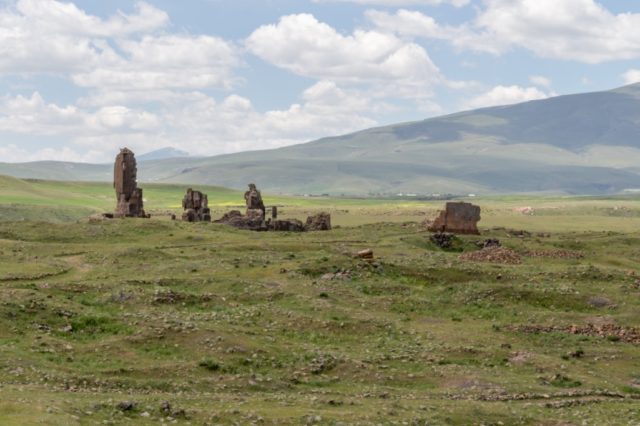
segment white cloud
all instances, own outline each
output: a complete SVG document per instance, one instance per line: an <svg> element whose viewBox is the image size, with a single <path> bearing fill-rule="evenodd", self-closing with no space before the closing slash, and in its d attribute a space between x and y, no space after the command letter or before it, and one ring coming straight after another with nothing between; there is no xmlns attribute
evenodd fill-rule
<svg viewBox="0 0 640 426"><path fill-rule="evenodd" d="M307 14L283 16L277 24L262 26L252 33L245 43L249 51L272 64L300 75L314 78L353 83L383 83L388 86L411 87L411 92L418 96L421 92L426 93L431 85L442 80L440 72L424 49L417 44L405 42L390 34L374 31L355 30L352 35L342 35L329 25L319 22L313 15Z"/></svg>
<svg viewBox="0 0 640 426"><path fill-rule="evenodd" d="M447 40L455 38L456 34L460 32L458 28L442 26L432 17L417 11L412 11L404 9L400 9L394 13L390 13L376 10L369 10L365 12L365 17L378 29L397 34L435 39L443 39Z"/></svg>
<svg viewBox="0 0 640 426"><path fill-rule="evenodd" d="M533 52L540 57L579 61L592 64L610 61L640 58L640 14L636 13L614 14L594 0L484 0L484 5L474 20L458 26L441 25L431 17L416 11L399 10L394 14L377 11L367 13L368 18L381 29L404 35L448 40L457 48L500 55L514 48L523 48Z"/></svg>
<svg viewBox="0 0 640 426"><path fill-rule="evenodd" d="M135 14L127 15L120 12L115 16L105 20L87 14L73 4L50 0L19 0L14 8L6 7L0 10L0 73L55 73L91 69L100 65L101 60L107 60L106 56L114 54L108 48L106 54L103 50L106 44L99 41L99 37L122 37L136 33L154 30L168 25L168 17L166 13L146 3L140 2L136 4Z"/></svg>
<svg viewBox="0 0 640 426"><path fill-rule="evenodd" d="M345 133L373 126L377 122L369 116L371 110L376 108L376 102L362 93L346 91L338 87L334 82L321 81L304 90L299 103L295 103L286 109L262 112L256 111L248 99L235 95L230 95L219 103L209 97L204 96L197 102L190 102L173 110L171 115L164 118L171 131L184 142L179 146L193 153L208 155L215 153L237 152L241 150L273 148L311 140L326 136Z"/></svg>
<svg viewBox="0 0 640 426"><path fill-rule="evenodd" d="M35 92L29 97L20 96L12 97L7 96L0 98L0 131L22 134L55 135L76 131L84 126L87 115L74 106L67 106L63 107L50 103L46 103L39 93Z"/></svg>
<svg viewBox="0 0 640 426"><path fill-rule="evenodd" d="M461 7L470 4L471 0L312 0L316 3L333 2L347 2L365 5L390 6L390 7L397 6L409 6L432 5L439 5L444 3L448 3L456 7Z"/></svg>
<svg viewBox="0 0 640 426"><path fill-rule="evenodd" d="M118 42L119 48L124 52L124 57L116 55L102 62L101 66L90 71L73 75L74 83L82 87L95 87L103 89L127 89L132 90L153 89L190 88L217 87L231 88L237 79L233 74L233 69L240 64L240 58L236 48L230 43L217 37L181 35L165 35L161 36L146 36L139 40L123 40Z"/></svg>
<svg viewBox="0 0 640 426"><path fill-rule="evenodd" d="M622 75L625 84L629 84L640 83L640 70L636 69L631 69L627 71Z"/></svg>
<svg viewBox="0 0 640 426"><path fill-rule="evenodd" d="M72 3L48 0L19 0L16 5L16 9L28 26L38 31L56 34L70 34L99 37L121 37L135 33L152 31L166 26L169 22L169 17L165 12L145 2L135 2L136 13L130 15L120 12L105 20L87 14Z"/></svg>
<svg viewBox="0 0 640 426"><path fill-rule="evenodd" d="M195 36L187 34L153 34L158 30L166 28L169 23L169 15L147 3L137 2L133 14L118 13L105 19L87 14L72 3L50 0L19 0L14 8L6 7L0 10L0 73L11 74L48 73L69 76L76 85L83 87L97 87L110 90L123 90L220 87L227 89L233 86L237 79L233 74L233 69L241 64L239 48L224 40L213 36Z"/></svg>
<svg viewBox="0 0 640 426"><path fill-rule="evenodd" d="M14 144L10 144L6 146L0 146L0 158L5 162L19 162L42 161L56 161L79 162L97 163L103 160L103 156L101 152L92 150L85 152L79 152L68 147L50 148L44 148L31 152L20 147Z"/></svg>
<svg viewBox="0 0 640 426"><path fill-rule="evenodd" d="M524 88L516 85L508 86L500 86L495 87L487 92L476 97L468 101L464 106L465 109L473 109L494 106L513 104L528 101L548 98L550 96L534 87Z"/></svg>
<svg viewBox="0 0 640 426"><path fill-rule="evenodd" d="M640 32L636 31L640 23L640 14L627 13L623 14L613 14L603 6L593 0L523 0L515 2L510 0L485 0L486 8L477 18L473 26L478 30L477 37L461 43L473 43L465 47L501 52L513 46L523 47L543 57L575 60L588 63L597 63L614 60L640 58Z"/></svg>
<svg viewBox="0 0 640 426"><path fill-rule="evenodd" d="M533 75L529 77L529 81L536 86L548 88L552 85L552 83L550 79L544 76L538 75Z"/></svg>
<svg viewBox="0 0 640 426"><path fill-rule="evenodd" d="M262 112L256 110L249 99L231 94L219 102L206 94L194 92L166 99L163 108L158 113L123 105L104 106L95 109L91 107L61 106L46 102L37 92L28 97L21 96L0 98L0 132L4 134L21 134L36 138L42 136L52 137L72 143L52 150L40 150L3 157L3 161L40 159L44 154L50 154L52 159L81 161L89 158L84 154L69 158L72 154L90 152L91 161L108 161L124 142L136 152L145 152L164 146L176 146L193 154L209 155L278 147L313 140L325 136L345 133L373 126L378 123L371 116L372 112L385 110L385 103L373 99L363 92L342 89L333 81L321 81L308 88L301 94L300 101L285 109Z"/></svg>

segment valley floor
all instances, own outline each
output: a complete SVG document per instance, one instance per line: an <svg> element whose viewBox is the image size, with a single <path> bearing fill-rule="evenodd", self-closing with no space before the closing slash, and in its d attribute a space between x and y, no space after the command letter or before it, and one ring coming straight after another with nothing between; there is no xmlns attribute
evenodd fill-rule
<svg viewBox="0 0 640 426"><path fill-rule="evenodd" d="M43 222L30 219L0 221L0 423L4 425L47 424L213 424L638 425L640 421L640 207L636 200L554 200L498 199L477 201L483 207L482 236L459 237L448 251L435 246L419 222L443 203L374 205L360 202L332 204L331 210L339 227L330 232L295 234L239 231L215 224L189 224L165 219ZM515 264L475 262L460 254L479 251L474 241L495 238L522 260ZM321 201L287 207L284 213L298 216L324 208ZM373 263L355 258L353 254L369 247L375 252ZM533 216L513 212L514 207L535 204Z"/></svg>

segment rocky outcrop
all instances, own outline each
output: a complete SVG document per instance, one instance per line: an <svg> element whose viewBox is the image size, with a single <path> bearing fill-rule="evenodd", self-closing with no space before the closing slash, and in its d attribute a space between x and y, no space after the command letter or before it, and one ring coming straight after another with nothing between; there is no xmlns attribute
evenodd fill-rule
<svg viewBox="0 0 640 426"><path fill-rule="evenodd" d="M480 220L480 207L467 202L448 202L444 210L440 212L439 216L429 225L428 229L433 232L448 232L458 234L468 234L479 235L477 224Z"/></svg>
<svg viewBox="0 0 640 426"><path fill-rule="evenodd" d="M189 188L182 201L184 212L182 216L183 221L193 222L202 221L210 222L211 220L210 210L208 207L208 196L199 191L194 191L193 189Z"/></svg>
<svg viewBox="0 0 640 426"><path fill-rule="evenodd" d="M305 230L310 231L326 231L332 229L331 224L331 215L324 212L322 212L315 215L308 217L305 226Z"/></svg>
<svg viewBox="0 0 640 426"><path fill-rule="evenodd" d="M127 148L123 148L117 156L114 165L114 188L116 192L117 202L115 217L148 217L145 213L143 206L143 193L142 189L137 187L137 167L134 153Z"/></svg>

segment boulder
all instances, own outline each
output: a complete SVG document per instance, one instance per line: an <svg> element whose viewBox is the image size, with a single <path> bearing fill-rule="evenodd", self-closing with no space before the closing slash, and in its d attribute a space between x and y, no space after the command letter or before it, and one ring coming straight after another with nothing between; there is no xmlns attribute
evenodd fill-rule
<svg viewBox="0 0 640 426"><path fill-rule="evenodd" d="M366 259L372 260L374 258L374 254L372 249L366 249L358 252L356 255L357 258Z"/></svg>

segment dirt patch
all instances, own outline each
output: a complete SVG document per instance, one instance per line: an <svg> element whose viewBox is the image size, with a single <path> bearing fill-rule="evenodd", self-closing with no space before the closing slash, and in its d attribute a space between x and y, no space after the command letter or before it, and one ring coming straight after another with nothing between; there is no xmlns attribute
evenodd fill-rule
<svg viewBox="0 0 640 426"><path fill-rule="evenodd" d="M508 359L510 363L517 364L522 364L528 362L533 356L534 355L530 352L524 351L519 351L512 353Z"/></svg>
<svg viewBox="0 0 640 426"><path fill-rule="evenodd" d="M477 251L462 254L459 258L464 261L497 263L517 265L522 262L520 255L511 249L500 247L487 247Z"/></svg>

